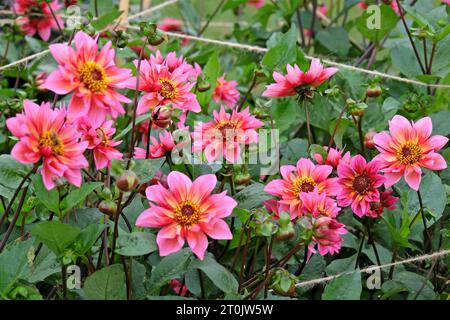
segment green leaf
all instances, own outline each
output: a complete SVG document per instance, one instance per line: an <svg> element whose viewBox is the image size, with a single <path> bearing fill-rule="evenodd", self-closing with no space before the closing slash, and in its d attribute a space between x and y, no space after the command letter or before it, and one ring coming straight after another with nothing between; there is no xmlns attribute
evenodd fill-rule
<svg viewBox="0 0 450 320"><path fill-rule="evenodd" d="M422 178L420 186L420 191L422 198L424 207L431 211L434 217L434 220L437 221L442 215L447 203L447 197L446 192L441 180L435 173L431 172L427 172ZM420 210L420 206L417 194L415 190L410 189L408 195L408 208L410 215L414 215L416 213Z"/></svg>
<svg viewBox="0 0 450 320"><path fill-rule="evenodd" d="M211 99L211 95L216 86L217 79L223 72L220 63L219 57L216 51L209 58L203 70L203 75L205 80L210 84L211 88L209 90L197 94L199 102L201 106L208 106Z"/></svg>
<svg viewBox="0 0 450 320"><path fill-rule="evenodd" d="M361 276L359 268L350 274L345 274L338 277L329 282L326 286L322 295L322 300L359 300L362 292Z"/></svg>
<svg viewBox="0 0 450 320"><path fill-rule="evenodd" d="M343 272L350 271L354 270L356 262L357 255L355 254L351 256L346 258L345 258L333 260L326 268L326 271L327 275L335 275Z"/></svg>
<svg viewBox="0 0 450 320"><path fill-rule="evenodd" d="M317 33L316 37L319 42L326 48L330 51L336 53L342 57L346 57L350 48L350 42L348 37L348 33L341 27L332 27L330 28L322 29Z"/></svg>
<svg viewBox="0 0 450 320"><path fill-rule="evenodd" d="M106 225L93 224L88 226L79 233L77 238L75 242L76 242L76 248L78 253L83 254L90 250L91 248L99 237L102 232L106 227Z"/></svg>
<svg viewBox="0 0 450 320"><path fill-rule="evenodd" d="M285 144L283 144L280 151L283 156L284 157L282 158L286 160L286 163L295 164L298 160L299 158L308 156L308 143L305 139L295 138L290 140Z"/></svg>
<svg viewBox="0 0 450 320"><path fill-rule="evenodd" d="M297 56L297 35L298 30L295 24L292 24L288 32L284 34L279 33L275 33L271 36L267 42L267 48L269 49L263 58L262 63L265 66L270 70L276 69L287 64L296 62Z"/></svg>
<svg viewBox="0 0 450 320"><path fill-rule="evenodd" d="M378 42L382 40L387 34L395 28L399 19L397 15L391 7L384 4L380 6L380 29L372 29L368 28L368 24L373 20L372 15L374 14L373 12L369 13L369 11L364 11L356 23L357 28L361 33L364 37L374 42Z"/></svg>
<svg viewBox="0 0 450 320"><path fill-rule="evenodd" d="M81 185L81 187L79 188L72 189L66 197L62 200L60 208L61 208L61 211L65 212L73 208L79 204L90 194L96 189L103 185L103 183L101 182L89 182Z"/></svg>
<svg viewBox="0 0 450 320"><path fill-rule="evenodd" d="M251 210L262 206L263 201L268 200L266 199L272 198L268 194L264 192L265 185L258 183L253 184L246 187L240 191L235 195L235 199L239 202L239 207L242 209Z"/></svg>
<svg viewBox="0 0 450 320"><path fill-rule="evenodd" d="M48 221L36 225L31 231L32 235L42 242L51 250L57 255L59 255L64 252L65 249L72 245L81 231L80 229L69 225L61 223L57 221Z"/></svg>
<svg viewBox="0 0 450 320"><path fill-rule="evenodd" d="M131 202L123 211L123 213L126 217L131 225L134 226L138 216L145 210L140 196L135 196L133 200ZM126 222L122 218L119 222L119 227L124 230L128 230L127 227Z"/></svg>
<svg viewBox="0 0 450 320"><path fill-rule="evenodd" d="M149 233L145 232L135 232L127 234L129 233L120 234L117 240L117 244L116 253L117 253L123 256L140 256L148 254L157 250L156 238L154 234Z"/></svg>
<svg viewBox="0 0 450 320"><path fill-rule="evenodd" d="M152 178L153 178L156 173L161 167L165 160L164 158L159 158L157 159L138 159L134 160L135 162L135 166L133 170L136 174L142 183L146 182Z"/></svg>
<svg viewBox="0 0 450 320"><path fill-rule="evenodd" d="M408 46L404 45L399 45L395 46L391 49L391 53L392 65L402 73L408 77L414 77L422 74L422 72L413 51L408 42Z"/></svg>
<svg viewBox="0 0 450 320"><path fill-rule="evenodd" d="M191 0L183 0L179 1L180 12L182 16L183 20L188 28L189 29L195 32L199 31L201 23L201 19Z"/></svg>
<svg viewBox="0 0 450 320"><path fill-rule="evenodd" d="M185 274L190 260L192 256L191 250L186 248L161 259L160 263L155 267L151 274L149 286L154 294L160 288L173 278L177 278Z"/></svg>
<svg viewBox="0 0 450 320"><path fill-rule="evenodd" d="M83 288L86 295L88 299L97 300L126 300L126 290L125 275L122 266L118 264L114 264L106 267L90 275L86 280Z"/></svg>
<svg viewBox="0 0 450 320"><path fill-rule="evenodd" d="M19 278L21 278L26 272L28 268L28 253L32 246L34 240L30 239L8 247L0 254L0 297L5 297L9 291Z"/></svg>
<svg viewBox="0 0 450 320"><path fill-rule="evenodd" d="M408 289L409 293L407 299L410 300L414 299L420 289L421 291L418 296L417 295L417 300L432 300L436 299L436 295L434 292L433 286L428 279L418 274L411 272L407 271L403 271L395 274L393 280L397 281L404 285L404 287ZM424 286L422 290L421 289L423 284Z"/></svg>
<svg viewBox="0 0 450 320"><path fill-rule="evenodd" d="M40 175L35 175L32 180L34 189L38 199L50 211L54 213L59 213L59 196L58 191L56 188L49 190L46 189L43 183L42 176Z"/></svg>
<svg viewBox="0 0 450 320"><path fill-rule="evenodd" d="M448 125L450 122L450 111L448 110L444 110L437 113L431 114L430 116L432 120L433 128L433 134L446 136L450 134L450 126Z"/></svg>
<svg viewBox="0 0 450 320"><path fill-rule="evenodd" d="M14 189L18 188L19 185L23 177L31 170L31 166L22 164L12 158L12 156L4 154L0 156L0 185L10 188Z"/></svg>
<svg viewBox="0 0 450 320"><path fill-rule="evenodd" d="M129 124L129 125L118 134L114 137L114 140L119 140L126 136L131 130L132 128L132 123ZM149 119L151 115L151 113L147 113L142 115L141 115L136 118L136 122L135 124L137 125Z"/></svg>
<svg viewBox="0 0 450 320"><path fill-rule="evenodd" d="M215 260L214 256L210 253L206 253L204 259L205 260L194 260L190 265L190 267L202 270L217 287L225 293L236 293L238 288L238 283L234 276L224 267Z"/></svg>
<svg viewBox="0 0 450 320"><path fill-rule="evenodd" d="M114 10L112 11L107 13L103 15L99 18L93 20L91 23L95 30L99 31L104 29L109 25L113 23L117 18L121 16L122 12L123 11Z"/></svg>
<svg viewBox="0 0 450 320"><path fill-rule="evenodd" d="M98 11L98 15L101 16L111 11L112 8L114 8L114 1L112 0L98 0L96 1L90 1L89 4L89 11L93 14L91 15L95 16L95 5L97 5Z"/></svg>

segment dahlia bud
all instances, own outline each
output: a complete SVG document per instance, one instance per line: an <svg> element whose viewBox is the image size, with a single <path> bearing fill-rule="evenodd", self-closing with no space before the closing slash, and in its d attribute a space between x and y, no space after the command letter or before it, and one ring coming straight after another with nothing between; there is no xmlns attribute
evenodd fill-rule
<svg viewBox="0 0 450 320"><path fill-rule="evenodd" d="M382 0L383 3L387 5L390 5L392 2L392 0Z"/></svg>
<svg viewBox="0 0 450 320"><path fill-rule="evenodd" d="M357 103L350 99L347 100L348 106L348 113L354 116L362 116L364 113L365 109L367 109L367 104L361 102ZM348 104L348 100L351 100L350 104L349 102Z"/></svg>
<svg viewBox="0 0 450 320"><path fill-rule="evenodd" d="M206 81L202 80L199 84L197 88L197 89L199 92L203 92L208 91L211 87L210 83Z"/></svg>
<svg viewBox="0 0 450 320"><path fill-rule="evenodd" d="M166 106L161 106L163 107L156 108L153 110L151 116L153 124L162 129L165 129L170 125L172 113L172 109L171 108Z"/></svg>
<svg viewBox="0 0 450 320"><path fill-rule="evenodd" d="M375 143L373 139L373 138L377 133L373 131L370 131L366 133L364 141L364 145L369 149L374 149L375 147Z"/></svg>
<svg viewBox="0 0 450 320"><path fill-rule="evenodd" d="M48 91L46 87L44 87L44 84L47 77L47 73L46 72L42 72L38 74L35 79L36 86L39 91L44 92Z"/></svg>
<svg viewBox="0 0 450 320"><path fill-rule="evenodd" d="M381 95L382 91L381 87L378 85L372 85L368 87L366 91L366 95L369 97L373 97L371 98L377 97Z"/></svg>
<svg viewBox="0 0 450 320"><path fill-rule="evenodd" d="M243 186L248 185L251 181L251 175L248 173L238 173L234 178L235 183L240 186L243 185Z"/></svg>
<svg viewBox="0 0 450 320"><path fill-rule="evenodd" d="M295 296L296 294L295 289L296 291L296 286L297 278L286 270L282 269L277 269L272 279L272 282L271 287L277 294L285 296Z"/></svg>
<svg viewBox="0 0 450 320"><path fill-rule="evenodd" d="M101 201L98 207L99 211L109 216L115 216L117 212L117 205L114 201L110 200L105 200Z"/></svg>
<svg viewBox="0 0 450 320"><path fill-rule="evenodd" d="M139 186L139 191L144 197L145 195L146 188L153 185L157 185L159 182L163 187L168 188L169 188L167 182L167 176L160 171L158 171L153 178L148 181L149 182L142 183L140 187Z"/></svg>
<svg viewBox="0 0 450 320"><path fill-rule="evenodd" d="M140 181L136 174L133 171L125 170L119 177L116 182L117 187L122 191L125 192L129 192L135 189L138 185Z"/></svg>
<svg viewBox="0 0 450 320"><path fill-rule="evenodd" d="M255 73L256 77L264 77L265 75L264 71L260 68L259 68L255 70Z"/></svg>
<svg viewBox="0 0 450 320"><path fill-rule="evenodd" d="M292 222L290 222L285 226L280 226L277 231L275 235L275 239L279 241L284 241L290 239L292 239L295 235L295 230Z"/></svg>

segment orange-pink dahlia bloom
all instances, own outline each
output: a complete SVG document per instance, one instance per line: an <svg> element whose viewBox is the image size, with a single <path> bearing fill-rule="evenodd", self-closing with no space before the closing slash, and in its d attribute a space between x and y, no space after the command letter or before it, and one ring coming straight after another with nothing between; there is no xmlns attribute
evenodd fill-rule
<svg viewBox="0 0 450 320"><path fill-rule="evenodd" d="M339 186L336 178L330 178L333 168L328 165L315 165L310 159L300 158L295 166L291 165L285 165L280 167L280 172L282 179L275 179L268 183L264 189L264 191L274 196L281 198L279 201L282 207L282 212L289 212L292 219L302 215L302 204L300 194L314 191L317 188L318 193L324 193L328 196L334 196L338 194L339 190Z"/></svg>
<svg viewBox="0 0 450 320"><path fill-rule="evenodd" d="M114 62L115 52L111 47L110 41L98 52L97 38L92 38L81 30L74 37L75 49L65 44L54 44L49 47L52 54L59 65L57 70L50 74L45 83L46 88L58 94L64 94L73 93L68 108L68 119L72 121L84 116L88 116L92 122L98 125L105 121L107 114L114 118L125 113L122 103L128 103L132 101L115 90L125 88L127 82L131 77L131 70L117 67Z"/></svg>
<svg viewBox="0 0 450 320"><path fill-rule="evenodd" d="M233 108L238 100L240 96L239 90L236 90L237 82L233 80L229 81L225 80L224 76L222 76L217 79L217 83L212 95L213 100L217 103L221 102L229 108Z"/></svg>
<svg viewBox="0 0 450 320"><path fill-rule="evenodd" d="M114 141L112 138L116 130L113 126L113 120L106 121L99 126L93 125L89 118L83 117L77 121L78 129L82 134L82 139L88 142L88 149L93 151L94 160L97 170L99 170L110 166L112 159L122 160L123 154L114 147L120 145L122 141Z"/></svg>
<svg viewBox="0 0 450 320"><path fill-rule="evenodd" d="M321 165L325 164L333 167L333 169L337 169L337 167L341 161L345 163L349 162L351 157L349 152L348 151L344 154L343 155L343 150L339 150L334 148L323 147L327 155L325 159L323 159L323 155L319 153L314 154L313 157L316 162Z"/></svg>
<svg viewBox="0 0 450 320"><path fill-rule="evenodd" d="M386 178L385 186L387 188L397 183L403 175L406 182L413 190L419 190L421 180L422 168L433 170L442 170L448 168L445 159L437 152L445 146L449 139L440 135L431 136L432 130L432 123L431 118L427 117L423 118L416 122L411 122L402 116L396 115L389 122L389 133L385 132L381 132L373 137L376 147L380 153L376 157Z"/></svg>
<svg viewBox="0 0 450 320"><path fill-rule="evenodd" d="M37 32L43 41L48 41L50 37L52 28L58 30L58 23L60 28L64 28L64 20L62 19L62 15L56 12L64 6L57 1L59 0L54 0L50 2L38 0L16 0L14 4L14 9L18 16L17 23L27 36L34 36ZM56 14L56 22L52 14L51 10Z"/></svg>
<svg viewBox="0 0 450 320"><path fill-rule="evenodd" d="M195 130L192 135L193 139L193 152L198 153L204 151L207 162L213 162L217 159L223 156L228 162L235 163L238 161L241 151L241 145L247 145L258 142L259 137L256 129L262 127L263 123L250 114L248 107L242 111L233 110L231 114L226 112L223 105L218 113L215 109L213 115L213 121L206 123L201 122L195 126Z"/></svg>
<svg viewBox="0 0 450 320"><path fill-rule="evenodd" d="M148 158L153 159L163 157L175 147L175 143L172 134L168 131L163 130L159 135L159 142L156 137L152 136L150 138L150 142ZM146 149L137 147L135 149L135 158L140 159L146 159Z"/></svg>
<svg viewBox="0 0 450 320"><path fill-rule="evenodd" d="M302 86L308 86L317 87L327 80L339 70L333 67L329 68L324 68L318 59L312 59L312 61L309 70L305 73L295 64L293 68L289 63L286 68L288 73L284 76L280 73L274 71L273 76L275 83L268 85L262 95L266 97L278 97L293 96L297 94L297 89Z"/></svg>
<svg viewBox="0 0 450 320"><path fill-rule="evenodd" d="M370 209L370 204L376 202L380 202L380 193L378 188L382 186L385 181L385 177L379 173L380 165L377 160L373 160L367 163L367 162L361 155L357 155L350 160L350 163L340 163L337 169L339 178L338 181L341 188L340 192L337 197L338 203L340 206L345 207L351 205L351 209L357 216L361 217L367 214Z"/></svg>
<svg viewBox="0 0 450 320"><path fill-rule="evenodd" d="M6 124L11 133L20 140L13 148L11 153L14 159L26 164L33 164L38 162L43 159L42 169L40 170L45 187L49 190L55 187L58 178L64 177L69 182L79 187L82 180L81 169L89 166L83 154L89 143L85 141L80 141L80 135L75 126L66 122L66 113L65 109L56 109L52 110L49 103L44 103L40 106L28 100L24 100L24 112L18 114L14 117L7 120Z"/></svg>
<svg viewBox="0 0 450 320"><path fill-rule="evenodd" d="M161 184L149 186L146 190L146 195L149 201L150 207L140 214L135 224L140 227L148 227L161 228L157 236L157 242L161 256L166 256L178 251L182 248L186 239L188 244L197 257L202 260L208 245L208 237L219 240L232 240L232 234L227 223L222 219L230 215L238 202L226 195L226 191L218 194L212 194L217 182L216 176L212 174L199 176L193 183L185 174L173 170L167 177L168 188L164 188Z"/></svg>

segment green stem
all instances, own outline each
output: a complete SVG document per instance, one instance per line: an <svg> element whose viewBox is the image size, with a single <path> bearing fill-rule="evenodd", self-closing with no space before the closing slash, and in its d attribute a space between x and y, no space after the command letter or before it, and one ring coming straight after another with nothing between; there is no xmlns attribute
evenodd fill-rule
<svg viewBox="0 0 450 320"><path fill-rule="evenodd" d="M305 115L307 128L308 140L308 144L309 146L314 143L313 142L312 134L310 124L310 118L308 109L308 105L306 101L304 99L304 103L303 103L305 111Z"/></svg>
<svg viewBox="0 0 450 320"><path fill-rule="evenodd" d="M226 0L221 0L220 2L214 11L209 17L205 24L199 31L197 34L197 36L201 36L207 28L212 20L217 14L221 8L225 1Z"/></svg>
<svg viewBox="0 0 450 320"><path fill-rule="evenodd" d="M429 250L432 246L432 242L431 237L428 231L427 224L424 212L424 208L422 199L420 191L419 190L417 191L420 208L421 215L424 228L424 244L423 242L424 250L425 252L429 251Z"/></svg>

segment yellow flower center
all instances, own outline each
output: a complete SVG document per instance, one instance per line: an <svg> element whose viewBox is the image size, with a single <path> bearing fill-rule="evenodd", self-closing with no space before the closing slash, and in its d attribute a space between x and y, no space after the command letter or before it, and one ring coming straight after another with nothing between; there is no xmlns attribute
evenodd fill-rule
<svg viewBox="0 0 450 320"><path fill-rule="evenodd" d="M78 71L80 76L80 78L83 83L90 91L95 92L99 92L105 90L108 86L108 82L105 70L99 65L95 62L91 61L88 61L80 67Z"/></svg>
<svg viewBox="0 0 450 320"><path fill-rule="evenodd" d="M167 99L174 99L177 95L178 92L175 85L171 80L165 79L160 79L161 87L160 91L159 91L162 96Z"/></svg>
<svg viewBox="0 0 450 320"><path fill-rule="evenodd" d="M41 137L39 141L39 146L42 148L47 147L51 149L52 153L58 155L62 155L64 152L64 146L61 142L57 134L53 132L47 131Z"/></svg>
<svg viewBox="0 0 450 320"><path fill-rule="evenodd" d="M201 215L199 207L190 201L186 200L179 204L178 205L175 210L175 219L179 224L188 226L194 224L199 220Z"/></svg>
<svg viewBox="0 0 450 320"><path fill-rule="evenodd" d="M402 147L402 148L397 151L397 158L402 164L406 165L410 165L414 164L419 161L422 154L422 150L421 149L416 143L412 142L406 142Z"/></svg>
<svg viewBox="0 0 450 320"><path fill-rule="evenodd" d="M363 174L363 175L358 176L353 180L353 184L352 185L354 190L359 194L363 195L367 193L371 188L372 185L371 180L370 178Z"/></svg>
<svg viewBox="0 0 450 320"><path fill-rule="evenodd" d="M300 178L302 177L297 177L293 184L293 186L292 190L293 190L295 194L299 194L301 192L312 192L317 185L317 183L310 177L306 177Z"/></svg>
<svg viewBox="0 0 450 320"><path fill-rule="evenodd" d="M219 131L218 134L218 136L222 135L221 136L224 142L227 141L229 142L234 141L235 137L235 134L236 124L231 122L225 122L227 123L222 123L216 126ZM220 135L219 133L220 131Z"/></svg>

